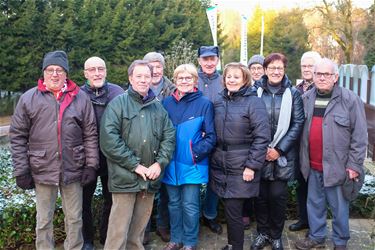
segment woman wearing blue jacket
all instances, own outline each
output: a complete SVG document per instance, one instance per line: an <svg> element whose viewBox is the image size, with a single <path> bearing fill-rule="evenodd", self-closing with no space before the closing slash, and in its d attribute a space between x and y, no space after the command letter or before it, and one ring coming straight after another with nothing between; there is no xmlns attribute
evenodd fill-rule
<svg viewBox="0 0 375 250"><path fill-rule="evenodd" d="M169 202L168 206L170 215L171 237L171 241L163 248L166 250L185 249L185 250L196 249L198 241L199 224L200 190L201 183L208 183L208 167L209 161L208 156L216 142L216 136L214 126L214 112L212 103L196 88L198 76L197 70L194 65L188 64L184 64L177 67L174 72L174 81L177 88L174 93L163 101L163 105L167 111L172 122L176 129L176 146L174 156L170 163L166 168L162 182L166 183L166 187L169 197Z"/></svg>

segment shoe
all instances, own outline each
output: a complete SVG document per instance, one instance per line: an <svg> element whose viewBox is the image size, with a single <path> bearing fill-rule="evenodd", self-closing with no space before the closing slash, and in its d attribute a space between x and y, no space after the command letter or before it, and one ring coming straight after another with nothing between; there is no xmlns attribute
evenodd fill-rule
<svg viewBox="0 0 375 250"><path fill-rule="evenodd" d="M180 250L195 250L198 248L195 246L182 246L184 247Z"/></svg>
<svg viewBox="0 0 375 250"><path fill-rule="evenodd" d="M335 245L334 248L334 250L347 250L347 249L346 245Z"/></svg>
<svg viewBox="0 0 375 250"><path fill-rule="evenodd" d="M272 250L282 250L284 249L283 246L281 238L277 239L272 239L271 242Z"/></svg>
<svg viewBox="0 0 375 250"><path fill-rule="evenodd" d="M142 245L148 245L149 244L151 239L150 234L150 232L145 232L144 234L144 238L142 243L144 244Z"/></svg>
<svg viewBox="0 0 375 250"><path fill-rule="evenodd" d="M256 238L252 244L250 249L253 250L259 250L263 249L263 248L271 243L270 238L269 236L264 234L260 233Z"/></svg>
<svg viewBox="0 0 375 250"><path fill-rule="evenodd" d="M215 233L220 235L222 232L222 226L213 219L208 219L203 216L203 225L207 226L211 231Z"/></svg>
<svg viewBox="0 0 375 250"><path fill-rule="evenodd" d="M314 248L325 248L325 244L323 240L323 242L319 242L311 239L307 237L307 238L300 240L299 240L295 243L295 247L300 250L308 250Z"/></svg>
<svg viewBox="0 0 375 250"><path fill-rule="evenodd" d="M243 225L244 225L244 229L246 230L250 229L250 218L248 217L242 217Z"/></svg>
<svg viewBox="0 0 375 250"><path fill-rule="evenodd" d="M220 249L223 250L232 250L233 246L232 248L232 245L228 244L222 248Z"/></svg>
<svg viewBox="0 0 375 250"><path fill-rule="evenodd" d="M165 250L178 250L182 248L182 244L181 243L169 242L168 242L166 246L162 249Z"/></svg>
<svg viewBox="0 0 375 250"><path fill-rule="evenodd" d="M295 223L288 226L290 227L288 227L290 231L299 231L305 229L309 229L309 225L307 223L303 223L303 222L299 220L300 221L298 221Z"/></svg>
<svg viewBox="0 0 375 250"><path fill-rule="evenodd" d="M93 244L94 243L84 243L82 247L82 250L95 250L95 248Z"/></svg>
<svg viewBox="0 0 375 250"><path fill-rule="evenodd" d="M156 233L162 240L162 241L167 242L171 241L170 240L170 233L168 229L162 228L157 228Z"/></svg>

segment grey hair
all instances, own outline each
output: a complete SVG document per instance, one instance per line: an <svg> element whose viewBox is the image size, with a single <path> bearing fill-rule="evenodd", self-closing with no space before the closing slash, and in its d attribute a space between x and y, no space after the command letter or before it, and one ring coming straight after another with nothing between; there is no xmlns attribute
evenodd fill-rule
<svg viewBox="0 0 375 250"><path fill-rule="evenodd" d="M330 64L333 69L333 73L338 74L339 72L337 63L336 63L332 60L328 58L322 58L316 62L314 68L314 73L316 70L317 65L326 64Z"/></svg>
<svg viewBox="0 0 375 250"><path fill-rule="evenodd" d="M132 62L128 69L128 76L132 76L132 75L134 71L135 67L140 66L145 66L149 68L152 76L153 71L153 67L150 65L148 61L144 60L136 60Z"/></svg>
<svg viewBox="0 0 375 250"><path fill-rule="evenodd" d="M310 58L314 60L314 64L315 64L321 59L322 59L321 55L318 52L314 51L308 51L306 52L302 55L300 63L302 64L302 61L307 58Z"/></svg>
<svg viewBox="0 0 375 250"><path fill-rule="evenodd" d="M147 53L144 57L143 60L145 60L149 62L160 62L163 66L164 68L165 64L165 60L162 54L157 52L151 52Z"/></svg>

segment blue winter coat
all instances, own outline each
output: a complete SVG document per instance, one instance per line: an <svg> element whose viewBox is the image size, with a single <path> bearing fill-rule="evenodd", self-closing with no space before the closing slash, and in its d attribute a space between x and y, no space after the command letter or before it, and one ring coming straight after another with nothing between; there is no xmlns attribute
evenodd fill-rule
<svg viewBox="0 0 375 250"><path fill-rule="evenodd" d="M173 95L166 98L163 102L164 109L166 109L173 124L176 129L176 148L172 159L170 163L166 168L162 182L171 185L178 186L184 184L199 184L208 182L208 167L209 161L208 156L215 145L216 141L216 137L214 125L214 112L212 103L204 96L201 91L197 90L197 92L188 93L179 100Z"/></svg>

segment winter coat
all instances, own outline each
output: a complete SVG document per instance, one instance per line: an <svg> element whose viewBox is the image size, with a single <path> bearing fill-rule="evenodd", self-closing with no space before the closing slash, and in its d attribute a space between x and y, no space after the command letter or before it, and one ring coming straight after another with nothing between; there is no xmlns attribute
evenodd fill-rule
<svg viewBox="0 0 375 250"><path fill-rule="evenodd" d="M295 168L298 167L298 147L300 140L300 136L304 122L304 113L301 95L297 89L291 85L290 81L285 74L281 83L281 87L277 93L273 94L271 93L267 86L268 78L265 74L260 80L256 82L253 88L255 92L260 85L264 90L261 98L265 103L270 123L271 135L272 140L277 129L282 97L286 88L290 89L292 96L292 108L289 128L287 132L274 148L287 159L287 166L280 166L277 161L266 161L265 165L262 169L262 179L267 180L281 180L285 181L292 180L295 174Z"/></svg>
<svg viewBox="0 0 375 250"><path fill-rule="evenodd" d="M167 97L163 102L163 106L167 111L172 122L176 129L176 148L170 164L166 167L163 182L167 184L176 186L186 184L199 184L208 182L208 167L209 161L208 156L216 142L216 136L214 126L214 115L213 106L206 96L205 98L201 91L188 93L179 99L176 92L174 96Z"/></svg>
<svg viewBox="0 0 375 250"><path fill-rule="evenodd" d="M324 186L329 187L343 184L346 176L346 169L350 168L358 173L362 173L363 164L366 153L367 144L368 140L366 131L367 131L366 119L363 102L358 96L351 91L341 87L336 84L333 89L331 98L326 108L323 120L323 147L322 152L323 174ZM303 94L303 98L306 120L301 138L300 155L300 165L303 176L307 180L310 169L309 144L309 135L316 96L316 87Z"/></svg>
<svg viewBox="0 0 375 250"><path fill-rule="evenodd" d="M203 72L201 68L199 68L198 73L198 88L203 94L205 96L212 102L214 102L215 98L217 98L219 93L224 89L222 82L222 76L216 71L210 76L209 76Z"/></svg>
<svg viewBox="0 0 375 250"><path fill-rule="evenodd" d="M97 128L98 133L100 130L100 124L101 118L108 103L115 97L119 95L124 93L124 90L118 85L107 82L100 88L94 88L96 89L91 88L89 84L85 83L80 89L85 92L89 96L94 108L96 120ZM107 164L106 159L100 149L99 154L99 168L97 172L100 176L107 175ZM99 143L99 136L98 138L98 145ZM100 132L99 135L100 137Z"/></svg>
<svg viewBox="0 0 375 250"><path fill-rule="evenodd" d="M213 191L223 198L248 198L258 196L259 191L260 171L264 163L268 145L270 142L270 133L269 122L265 105L262 100L253 93L248 87L244 87L229 97L227 89L222 92L214 103L215 117L215 128L217 136L217 144L211 158L210 173L210 184ZM255 171L255 175L253 181L243 181L243 172L245 168L249 168Z"/></svg>
<svg viewBox="0 0 375 250"><path fill-rule="evenodd" d="M137 192L144 190L154 193L158 191L165 166L170 162L175 146L175 131L167 113L160 102L156 100L151 90L149 90L148 97L144 98L134 91L131 85L128 90L123 94L118 96L109 103L104 113L101 122L100 135L100 146L104 154L107 158L108 170L108 182L110 192ZM142 177L135 173L135 169L140 164L147 167L156 162L160 163L162 172L156 180L150 180L144 181Z"/></svg>
<svg viewBox="0 0 375 250"><path fill-rule="evenodd" d="M53 93L47 90L43 83L43 79L39 79L38 86L29 90L22 95L18 103L12 118L10 129L10 139L14 170L14 176L20 176L31 173L35 183L51 185L68 184L81 181L82 172L84 168L91 168L96 169L98 166L98 144L97 133L94 110L88 97L74 82L67 80L67 89L58 102Z"/></svg>
<svg viewBox="0 0 375 250"><path fill-rule="evenodd" d="M176 88L175 84L174 84L165 76L163 76L162 81L163 86L158 96L156 96L157 99L161 101L172 94L174 92Z"/></svg>

